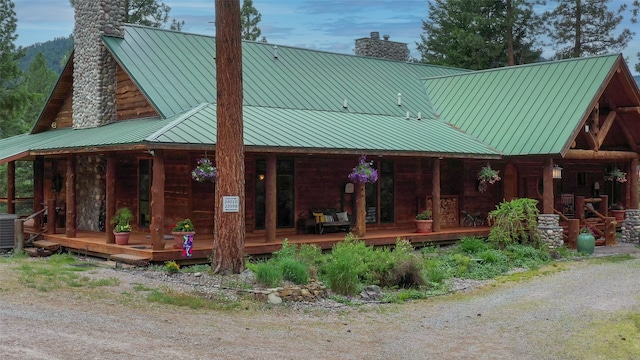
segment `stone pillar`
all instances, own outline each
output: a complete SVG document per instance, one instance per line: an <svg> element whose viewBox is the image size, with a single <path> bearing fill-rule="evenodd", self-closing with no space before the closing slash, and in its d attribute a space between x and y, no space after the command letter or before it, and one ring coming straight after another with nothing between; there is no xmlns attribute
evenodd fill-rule
<svg viewBox="0 0 640 360"><path fill-rule="evenodd" d="M622 223L621 236L621 242L634 243L638 243L640 238L640 210L636 209L629 209L625 211L625 219Z"/></svg>
<svg viewBox="0 0 640 360"><path fill-rule="evenodd" d="M85 0L75 2L74 52L73 123L73 128L85 128L96 127L116 120L116 105L115 101L116 87L116 63L102 42L102 35L124 36L122 27L125 19L125 13L124 0Z"/></svg>
<svg viewBox="0 0 640 360"><path fill-rule="evenodd" d="M538 218L538 231L540 236L543 243L547 244L548 248L552 249L560 247L563 245L563 228L559 224L559 215L555 214L540 214Z"/></svg>

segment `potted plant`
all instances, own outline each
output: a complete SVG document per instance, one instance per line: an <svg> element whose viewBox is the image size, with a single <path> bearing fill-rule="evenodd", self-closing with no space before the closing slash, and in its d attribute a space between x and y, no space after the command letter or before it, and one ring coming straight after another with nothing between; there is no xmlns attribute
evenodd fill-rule
<svg viewBox="0 0 640 360"><path fill-rule="evenodd" d="M217 169L207 157L198 159L196 168L191 171L192 179L198 182L202 182L209 181L214 182L217 176Z"/></svg>
<svg viewBox="0 0 640 360"><path fill-rule="evenodd" d="M428 233L432 232L433 221L432 218L432 211L427 209L417 215L415 220L418 233Z"/></svg>
<svg viewBox="0 0 640 360"><path fill-rule="evenodd" d="M186 218L177 222L172 228L171 233L173 235L175 244L172 246L177 249L182 249L184 245L185 241L193 241L193 237L195 234L195 227L190 219Z"/></svg>
<svg viewBox="0 0 640 360"><path fill-rule="evenodd" d="M624 208L622 204L618 202L611 204L611 211L617 222L618 221L623 221L625 218L625 212Z"/></svg>
<svg viewBox="0 0 640 360"><path fill-rule="evenodd" d="M482 167L478 174L478 191L482 193L487 190L487 186L501 180L499 176L499 171L492 169L490 165L488 164Z"/></svg>
<svg viewBox="0 0 640 360"><path fill-rule="evenodd" d="M115 225L114 230L115 240L116 244L121 245L128 245L131 228L130 223L133 218L133 214L126 206L117 210L114 216L111 220L111 224Z"/></svg>
<svg viewBox="0 0 640 360"><path fill-rule="evenodd" d="M595 246L595 237L591 229L587 226L583 226L580 231L580 233L577 238L577 251L582 253L589 254L593 254Z"/></svg>

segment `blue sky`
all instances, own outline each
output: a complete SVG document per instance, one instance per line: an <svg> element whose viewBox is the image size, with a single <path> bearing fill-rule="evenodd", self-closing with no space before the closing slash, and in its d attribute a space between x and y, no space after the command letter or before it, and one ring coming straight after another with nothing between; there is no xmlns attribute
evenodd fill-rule
<svg viewBox="0 0 640 360"><path fill-rule="evenodd" d="M259 26L270 43L343 53L353 54L355 39L369 37L372 31L390 35L390 40L407 43L413 57L420 57L416 50L415 42L420 40L422 20L427 18L428 6L427 0L253 0L254 5L263 16ZM18 18L18 45L25 46L50 40L56 37L66 37L73 32L73 11L68 0L14 0L16 13ZM215 36L214 17L214 0L161 0L172 8L170 16L186 23L182 31ZM622 24L637 33L633 41L622 54L630 60L630 67L633 73L633 65L639 62L635 54L640 52L640 25L627 22ZM613 0L614 6L631 1Z"/></svg>

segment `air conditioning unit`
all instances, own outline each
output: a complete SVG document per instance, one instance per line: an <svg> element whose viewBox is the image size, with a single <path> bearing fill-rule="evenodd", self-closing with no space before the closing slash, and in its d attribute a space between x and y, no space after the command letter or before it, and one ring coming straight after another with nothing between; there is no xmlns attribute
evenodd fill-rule
<svg viewBox="0 0 640 360"><path fill-rule="evenodd" d="M0 249L12 249L14 246L14 222L19 216L15 214L0 214Z"/></svg>

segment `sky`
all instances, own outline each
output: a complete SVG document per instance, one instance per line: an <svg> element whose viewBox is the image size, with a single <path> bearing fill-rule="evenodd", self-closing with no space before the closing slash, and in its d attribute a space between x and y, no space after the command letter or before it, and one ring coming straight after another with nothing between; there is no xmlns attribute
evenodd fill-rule
<svg viewBox="0 0 640 360"><path fill-rule="evenodd" d="M353 54L356 39L369 37L371 32L379 32L380 36L389 35L389 40L407 43L412 57L419 58L415 43L420 40L422 32L422 20L427 19L428 7L428 0L253 0L254 7L263 15L259 27L269 43L342 53ZM74 16L69 0L13 0L18 21L17 26L17 45L26 46L39 42L44 42L59 37L65 37L72 33ZM214 17L215 0L161 0L171 7L170 17L185 22L182 31L215 36ZM634 65L640 61L636 55L640 50L640 23L635 25L626 20L622 25L637 33L632 41L622 53L628 59L632 73ZM611 4L616 7L623 3L629 3L632 1L613 0ZM549 56L553 53L548 48L542 56Z"/></svg>

